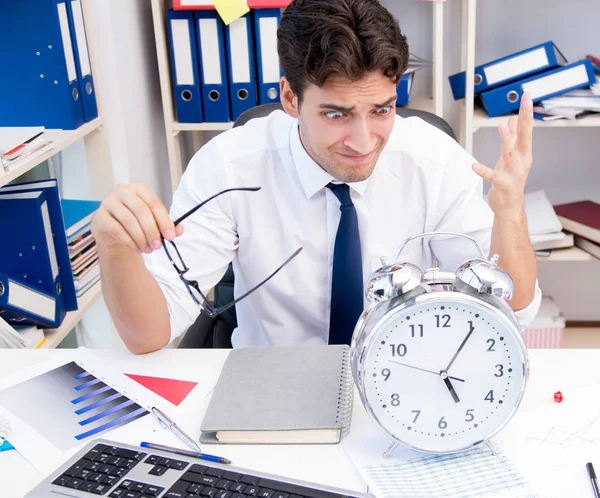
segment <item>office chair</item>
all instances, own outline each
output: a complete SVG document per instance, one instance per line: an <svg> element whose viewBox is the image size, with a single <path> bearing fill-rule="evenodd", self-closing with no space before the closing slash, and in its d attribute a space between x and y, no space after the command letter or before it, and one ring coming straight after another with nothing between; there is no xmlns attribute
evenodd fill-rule
<svg viewBox="0 0 600 498"><path fill-rule="evenodd" d="M231 348L231 337L233 330L238 326L234 307L213 319L201 313L186 332L178 347L183 348ZM415 116L420 118L443 131L455 140L456 136L451 126L442 118L430 112L402 107L397 107L395 113L402 117L410 117ZM222 306L233 300L234 275L231 263L224 276L214 289L214 296L215 306ZM276 110L283 110L281 103L270 103L256 106L242 113L234 122L233 127L241 126L251 119L266 116Z"/></svg>

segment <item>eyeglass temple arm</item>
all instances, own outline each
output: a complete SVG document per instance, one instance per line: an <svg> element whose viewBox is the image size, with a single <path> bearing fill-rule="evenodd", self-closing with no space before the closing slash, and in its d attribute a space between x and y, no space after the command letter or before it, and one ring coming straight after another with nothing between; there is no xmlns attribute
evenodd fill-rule
<svg viewBox="0 0 600 498"><path fill-rule="evenodd" d="M180 217L174 221L174 225L176 226L189 216L194 213L203 206L210 201L215 198L223 194L233 191L257 191L261 189L261 187L238 187L236 188L230 188L217 193L212 196L208 198Z"/></svg>
<svg viewBox="0 0 600 498"><path fill-rule="evenodd" d="M212 309L208 314L212 317L216 316L231 308L237 303L252 293L268 281L273 277L284 267L301 252L303 248L301 246L269 276L261 282L241 296L224 306L219 308L215 308L209 304ZM200 293L205 300L206 304L208 301L205 297L200 290Z"/></svg>

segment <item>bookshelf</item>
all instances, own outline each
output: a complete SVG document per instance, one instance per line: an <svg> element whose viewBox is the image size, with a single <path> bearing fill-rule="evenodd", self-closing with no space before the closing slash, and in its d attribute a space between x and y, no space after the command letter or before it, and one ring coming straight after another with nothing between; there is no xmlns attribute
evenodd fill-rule
<svg viewBox="0 0 600 498"><path fill-rule="evenodd" d="M47 129L43 135L54 142L54 147L39 155L29 158L25 158L6 169L0 166L0 187L9 183L51 158L82 138L84 144L87 167L93 199L102 199L110 193L114 187L114 182L107 127L103 119L102 95L99 83L101 79L94 48L95 44L101 41L101 33L94 33L93 13L90 9L90 0L82 0L82 6L84 14L88 48L91 66L94 77L94 87L98 109L98 117L74 130L61 130ZM43 345L43 349L56 348L59 344L80 320L101 295L101 285L99 281L78 299L78 310L67 313L66 317L60 327L55 329L44 329L47 340Z"/></svg>
<svg viewBox="0 0 600 498"><path fill-rule="evenodd" d="M171 7L171 2L167 0L152 0L152 15L157 54L161 94L164 116L170 175L172 191L175 191L183 172L184 166L182 155L182 140L186 132L192 132L192 145L196 151L206 142L204 132L219 132L228 130L233 127L233 122L221 123L179 123L176 118L176 114L173 99L173 90L171 76L167 29L166 10ZM442 117L444 80L443 73L444 33L443 29L444 19L444 0L432 0L433 16L432 38L433 46L433 82L432 98L416 99L407 107L430 111Z"/></svg>
<svg viewBox="0 0 600 498"><path fill-rule="evenodd" d="M510 116L503 116L490 118L482 107L475 102L474 95L474 82L476 27L476 12L477 0L462 0L461 9L462 18L461 23L461 68L466 71L466 95L460 104L461 111L459 137L459 142L469 153L473 152L474 135L480 128L496 128L502 123L506 122ZM579 128L600 127L600 114L596 115L585 116L575 120L564 119L552 121L546 121L534 120L534 128ZM595 261L594 257L576 246L566 249L552 250L550 257L537 257L538 262L586 262Z"/></svg>

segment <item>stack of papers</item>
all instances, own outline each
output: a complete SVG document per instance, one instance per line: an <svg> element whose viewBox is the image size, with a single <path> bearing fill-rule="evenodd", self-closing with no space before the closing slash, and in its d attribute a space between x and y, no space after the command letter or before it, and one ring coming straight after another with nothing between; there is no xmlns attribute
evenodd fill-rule
<svg viewBox="0 0 600 498"><path fill-rule="evenodd" d="M598 82L589 88L573 90L563 94L547 99L541 101L539 106L534 109L534 112L556 118L576 119L580 115L589 113L600 112L600 91L597 89L600 85Z"/></svg>
<svg viewBox="0 0 600 498"><path fill-rule="evenodd" d="M525 207L531 243L536 251L572 247L574 243L572 234L565 233L562 229L562 225L555 212L553 207L548 198L543 190L540 190L525 194Z"/></svg>
<svg viewBox="0 0 600 498"><path fill-rule="evenodd" d="M13 327L0 317L0 348L11 348L15 349L32 348L37 349L43 346L46 340L43 330L33 325L29 326L19 326Z"/></svg>
<svg viewBox="0 0 600 498"><path fill-rule="evenodd" d="M55 146L54 143L46 138L44 127L39 126L37 127L0 127L0 163L4 168L8 168L24 160L41 154Z"/></svg>

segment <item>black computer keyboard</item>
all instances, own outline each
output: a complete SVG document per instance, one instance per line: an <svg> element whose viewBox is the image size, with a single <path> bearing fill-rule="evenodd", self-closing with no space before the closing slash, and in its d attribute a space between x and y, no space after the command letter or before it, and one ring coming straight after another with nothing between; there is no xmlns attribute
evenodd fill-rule
<svg viewBox="0 0 600 498"><path fill-rule="evenodd" d="M199 464L199 460L154 450L148 453L131 446L99 440L78 453L30 492L26 498L53 496L57 494L76 497L107 496L111 498L191 498L200 496L212 498L322 498L365 497L365 495L260 473L242 470L228 465L207 463Z"/></svg>

